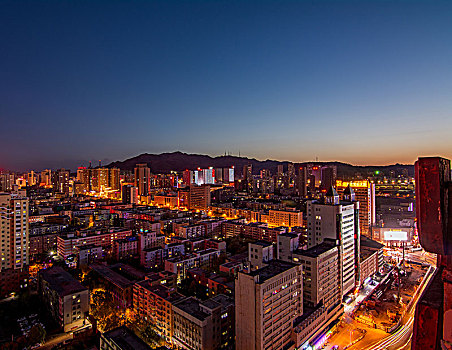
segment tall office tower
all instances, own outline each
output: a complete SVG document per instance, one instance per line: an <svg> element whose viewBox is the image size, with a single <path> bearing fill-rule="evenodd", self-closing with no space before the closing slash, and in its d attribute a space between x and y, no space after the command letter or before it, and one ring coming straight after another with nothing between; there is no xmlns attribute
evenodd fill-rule
<svg viewBox="0 0 452 350"><path fill-rule="evenodd" d="M269 170L267 169L263 169L260 171L260 175L261 179L266 179L270 177L271 175Z"/></svg>
<svg viewBox="0 0 452 350"><path fill-rule="evenodd" d="M1 173L0 176L0 191L10 191L12 190L12 186L16 183L15 182L14 174L6 173Z"/></svg>
<svg viewBox="0 0 452 350"><path fill-rule="evenodd" d="M321 180L320 189L325 192L331 187L335 185L336 178L337 174L337 167L335 166L328 166L330 165L321 167Z"/></svg>
<svg viewBox="0 0 452 350"><path fill-rule="evenodd" d="M303 165L303 166L298 167L298 174L296 180L296 182L297 192L300 197L306 197L308 192L308 186L307 188L308 182L308 171L307 167Z"/></svg>
<svg viewBox="0 0 452 350"><path fill-rule="evenodd" d="M235 179L234 170L234 166L227 168L223 168L223 182L226 183L233 183Z"/></svg>
<svg viewBox="0 0 452 350"><path fill-rule="evenodd" d="M94 191L99 192L105 191L105 189L109 188L109 169L107 168L95 168L97 169L92 169L93 176L93 180L92 185Z"/></svg>
<svg viewBox="0 0 452 350"><path fill-rule="evenodd" d="M145 196L149 195L151 175L150 170L146 163L144 164L137 164L135 168L135 185L138 189L138 195L141 196Z"/></svg>
<svg viewBox="0 0 452 350"><path fill-rule="evenodd" d="M201 177L198 170L194 170L196 171L190 171L190 180L189 184L195 184L199 185L201 178Z"/></svg>
<svg viewBox="0 0 452 350"><path fill-rule="evenodd" d="M324 198L323 202L315 200L308 201L307 210L308 232L308 249L313 247L321 243L326 239L338 240L340 249L341 263L342 286L343 296L352 290L359 279L356 275L356 271L359 265L359 203L350 198L350 201L339 201L339 196L332 186Z"/></svg>
<svg viewBox="0 0 452 350"><path fill-rule="evenodd" d="M69 178L70 174L69 170L64 169L60 169L55 172L54 185L54 189L58 192L62 193L69 194Z"/></svg>
<svg viewBox="0 0 452 350"><path fill-rule="evenodd" d="M32 170L27 174L27 178L28 186L33 186L37 184L37 178L36 173Z"/></svg>
<svg viewBox="0 0 452 350"><path fill-rule="evenodd" d="M289 177L291 180L295 179L295 167L293 163L289 163L288 166L288 173Z"/></svg>
<svg viewBox="0 0 452 350"><path fill-rule="evenodd" d="M126 184L122 186L122 203L127 204L138 204L138 188L134 186L129 184Z"/></svg>
<svg viewBox="0 0 452 350"><path fill-rule="evenodd" d="M109 182L108 186L111 190L118 191L120 190L120 169L118 168L111 168L107 171L109 171Z"/></svg>
<svg viewBox="0 0 452 350"><path fill-rule="evenodd" d="M355 181L348 182L337 180L336 183L336 188L339 194L342 195L344 191L349 185L353 189L355 194L355 198L360 204L359 208L360 210L360 233L371 239L371 228L376 222L376 215L375 192L375 184L367 180Z"/></svg>
<svg viewBox="0 0 452 350"><path fill-rule="evenodd" d="M41 180L40 182L42 186L52 186L52 174L51 170L47 169L48 170L43 170L41 173Z"/></svg>
<svg viewBox="0 0 452 350"><path fill-rule="evenodd" d="M279 176L283 175L284 171L283 170L283 165L281 164L282 165L278 165L277 168L277 176Z"/></svg>
<svg viewBox="0 0 452 350"><path fill-rule="evenodd" d="M245 183L246 190L249 192L252 192L253 188L252 166L251 164L250 164L243 166L243 179Z"/></svg>
<svg viewBox="0 0 452 350"><path fill-rule="evenodd" d="M187 169L183 171L183 181L184 185L189 186L192 182L192 171L191 171Z"/></svg>
<svg viewBox="0 0 452 350"><path fill-rule="evenodd" d="M211 204L211 200L210 185L190 185L189 198L189 210L195 210L197 209L202 210L206 210Z"/></svg>
<svg viewBox="0 0 452 350"><path fill-rule="evenodd" d="M201 183L206 184L214 184L215 182L215 178L214 169L211 167L209 167L209 168L201 170L203 182Z"/></svg>
<svg viewBox="0 0 452 350"><path fill-rule="evenodd" d="M77 170L77 181L82 184L83 184L82 188L84 193L91 191L91 178L90 174L92 169L91 169L84 167L79 167Z"/></svg>
<svg viewBox="0 0 452 350"><path fill-rule="evenodd" d="M29 203L28 198L15 193L0 193L0 251L1 255L0 270L0 295L2 296L13 291L17 291L19 287L25 283L28 276L29 252L29 225L28 221Z"/></svg>
<svg viewBox="0 0 452 350"><path fill-rule="evenodd" d="M214 171L214 177L215 183L222 183L223 181L223 168L215 168Z"/></svg>
<svg viewBox="0 0 452 350"><path fill-rule="evenodd" d="M239 272L235 281L236 349L261 350L261 349L282 350L291 342L291 335L293 323L297 317L303 314L302 266L287 262L276 260L269 261L267 266L248 273Z"/></svg>

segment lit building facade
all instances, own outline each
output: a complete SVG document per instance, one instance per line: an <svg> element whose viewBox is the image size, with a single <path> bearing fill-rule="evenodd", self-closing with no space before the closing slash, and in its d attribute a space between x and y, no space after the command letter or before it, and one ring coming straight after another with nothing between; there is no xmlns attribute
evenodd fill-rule
<svg viewBox="0 0 452 350"><path fill-rule="evenodd" d="M239 272L235 284L235 313L236 349L266 349L277 350L284 349L291 341L291 334L294 320L303 313L303 304L302 299L303 287L302 266L291 263L276 260L268 262L267 266L249 273Z"/></svg>
<svg viewBox="0 0 452 350"><path fill-rule="evenodd" d="M308 201L307 209L308 231L308 238L307 247L311 248L321 243L326 239L338 240L340 248L342 284L342 291L344 295L354 289L355 285L359 280L358 276L359 272L359 203L356 201L339 201L339 197L334 188L330 188L323 202L314 200Z"/></svg>
<svg viewBox="0 0 452 350"><path fill-rule="evenodd" d="M355 199L360 203L359 205L360 233L365 236L371 238L371 228L376 222L376 213L375 190L375 184L367 180L353 181L349 182L338 180L336 182L336 189L340 197L349 185L353 190L355 194Z"/></svg>

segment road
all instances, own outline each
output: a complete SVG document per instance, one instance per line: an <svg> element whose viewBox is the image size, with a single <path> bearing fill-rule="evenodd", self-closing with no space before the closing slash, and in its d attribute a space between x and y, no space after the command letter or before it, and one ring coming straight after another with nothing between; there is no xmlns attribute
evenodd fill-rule
<svg viewBox="0 0 452 350"><path fill-rule="evenodd" d="M413 300L402 321L402 325L394 334L389 334L381 330L368 327L348 317L348 324L343 322L339 333L331 338L329 343L324 349L331 350L335 344L342 344L340 350L346 345L350 344L351 340L358 338L358 334L350 332L357 329L363 329L368 330L364 338L348 349L353 350L408 350L410 347L414 318L415 308L420 296L432 277L436 267L432 266L425 275L420 287L415 295ZM366 289L364 289L362 294L366 294ZM352 308L349 308L348 312L351 312Z"/></svg>
<svg viewBox="0 0 452 350"><path fill-rule="evenodd" d="M377 285L375 282L375 285L368 284L363 287L359 292L355 299L348 304L344 306L344 312L348 315L353 312L354 309L361 303L363 299L365 299L367 295L371 294L374 289L375 289Z"/></svg>
<svg viewBox="0 0 452 350"><path fill-rule="evenodd" d="M407 311L402 322L403 324L399 330L394 333L367 347L360 346L355 349L372 350L381 350L385 349L392 350L401 350L407 348L411 340L413 330L414 316L416 305L418 301L429 281L432 277L436 268L432 266L428 271L424 278L422 285L419 290L418 290L414 300Z"/></svg>
<svg viewBox="0 0 452 350"><path fill-rule="evenodd" d="M65 341L73 338L73 335L70 333L62 333L46 341L42 346L37 349L42 350L50 350L54 346Z"/></svg>

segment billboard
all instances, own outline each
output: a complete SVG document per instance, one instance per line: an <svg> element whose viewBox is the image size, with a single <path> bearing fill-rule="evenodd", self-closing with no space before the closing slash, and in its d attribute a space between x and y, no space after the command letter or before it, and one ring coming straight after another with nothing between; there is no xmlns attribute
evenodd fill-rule
<svg viewBox="0 0 452 350"><path fill-rule="evenodd" d="M403 231L385 231L384 234L384 240L387 241L407 241L408 239L408 237L407 232Z"/></svg>

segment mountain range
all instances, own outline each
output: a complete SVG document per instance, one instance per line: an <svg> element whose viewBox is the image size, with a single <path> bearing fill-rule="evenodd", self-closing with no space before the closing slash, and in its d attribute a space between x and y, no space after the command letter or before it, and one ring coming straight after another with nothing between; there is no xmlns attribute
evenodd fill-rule
<svg viewBox="0 0 452 350"><path fill-rule="evenodd" d="M267 169L274 175L277 171L277 167L282 164L286 172L289 161L266 160L262 161L252 158L233 156L228 155L213 157L207 155L195 154L189 154L178 151L169 153L155 154L144 153L134 157L121 161L116 161L109 164L108 167L117 167L123 170L133 171L136 164L142 163L146 163L153 173L167 173L174 171L194 170L198 168L204 168L211 167L218 168L234 166L238 174L242 174L243 166L251 164L253 168L253 174L259 174L260 170ZM396 174L401 173L403 169L407 170L409 176L414 176L414 165L408 165L398 164L382 166L358 166L334 161L336 162L317 162L318 164L327 165L333 165L337 166L338 177L344 177L353 176L358 173L365 175L372 172L379 171L388 176L390 171L395 171ZM300 163L293 163L296 165Z"/></svg>

